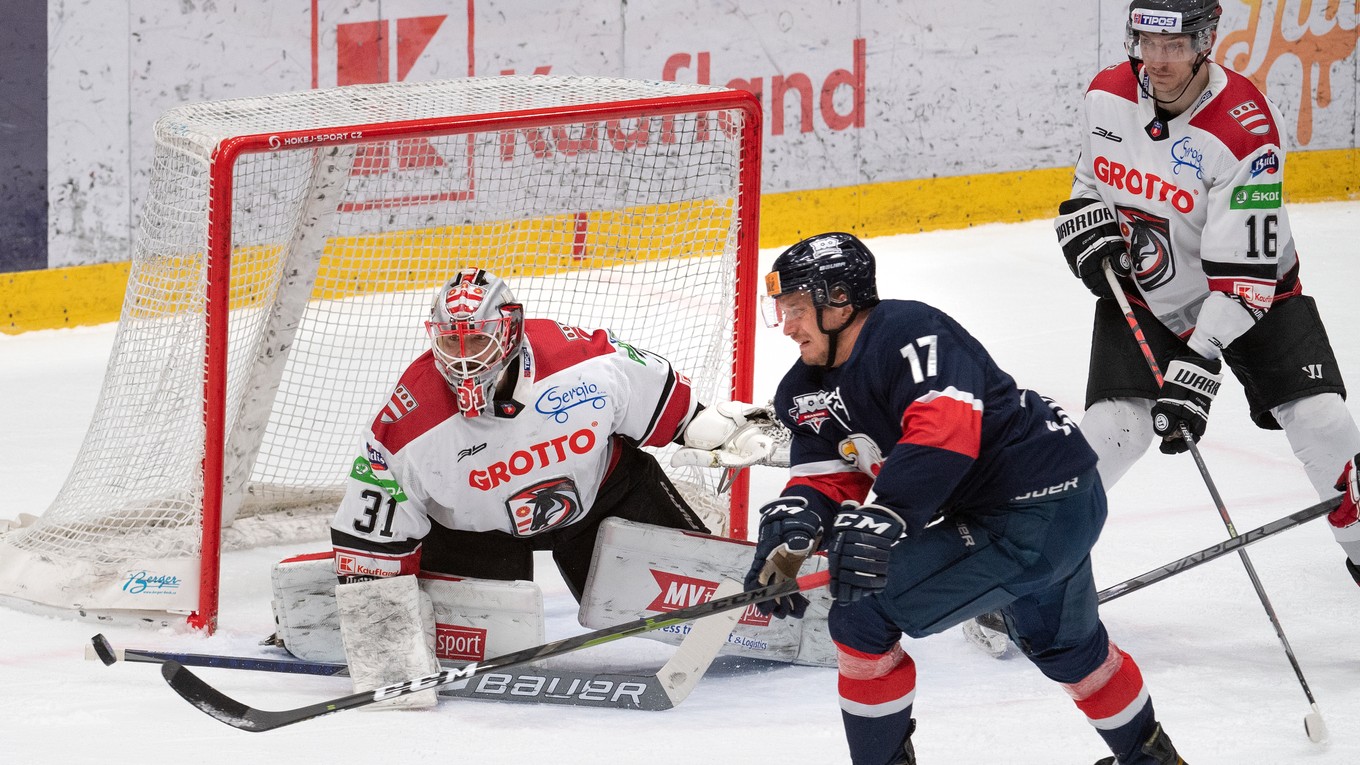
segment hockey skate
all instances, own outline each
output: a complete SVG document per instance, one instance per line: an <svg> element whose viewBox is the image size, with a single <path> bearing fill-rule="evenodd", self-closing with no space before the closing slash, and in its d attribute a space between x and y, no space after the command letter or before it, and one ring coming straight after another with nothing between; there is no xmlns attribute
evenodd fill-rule
<svg viewBox="0 0 1360 765"><path fill-rule="evenodd" d="M1347 558L1345 562L1347 570L1356 582L1360 586L1360 566L1358 566L1348 558Z"/></svg>
<svg viewBox="0 0 1360 765"><path fill-rule="evenodd" d="M1136 762L1160 765L1187 765L1177 752L1169 738L1164 732L1159 722L1155 727L1153 732L1143 744L1140 751L1146 758L1141 758ZM1097 761L1094 765L1122 765L1115 757L1111 756Z"/></svg>
<svg viewBox="0 0 1360 765"><path fill-rule="evenodd" d="M1012 644L1005 629L1004 621L998 612L989 612L962 624L961 628L968 641L995 659L1006 659L1011 653Z"/></svg>
<svg viewBox="0 0 1360 765"><path fill-rule="evenodd" d="M888 765L917 765L917 761L912 743L911 738L916 728L916 720L913 718L910 723L907 735L903 741L903 747L901 753Z"/></svg>

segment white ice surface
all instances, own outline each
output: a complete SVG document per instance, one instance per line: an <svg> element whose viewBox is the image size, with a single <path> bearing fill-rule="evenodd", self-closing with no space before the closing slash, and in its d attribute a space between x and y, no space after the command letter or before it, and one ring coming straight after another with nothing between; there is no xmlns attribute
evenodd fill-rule
<svg viewBox="0 0 1360 765"><path fill-rule="evenodd" d="M285 555L325 548L318 543L231 553L224 558L222 628L211 639L180 629L109 625L0 609L0 763L531 763L836 763L848 761L836 703L836 673L829 669L716 666L679 709L659 713L454 701L420 712L345 712L269 733L249 734L226 727L189 706L167 688L152 665L123 663L110 668L82 659L90 635L103 631L117 646L248 655L270 631L269 566ZM1328 744L1310 744L1302 728L1309 706L1236 556L1223 558L1112 603L1102 611L1113 638L1138 660L1167 730L1192 765L1255 763L1360 763L1360 591L1351 580L1323 520L1257 544L1249 550L1332 732ZM920 299L947 310L972 331L1019 381L1080 412L1086 371L1091 299L1061 263L1049 221L873 239L884 296ZM919 668L916 745L921 763L1087 764L1106 754L1101 741L1063 693L1023 660L993 661L952 632L905 645ZM75 457L95 403L114 332L113 325L0 337L0 431L8 458L0 462L1 518L42 511L56 493ZM1111 518L1094 553L1098 585L1107 586L1219 541L1226 533L1191 459L1152 452L1111 492ZM1229 377L1216 403L1202 452L1240 532L1317 501L1283 434L1252 427L1238 385ZM1360 202L1291 207L1306 290L1317 298L1343 369L1360 386L1360 311L1353 294L1359 281ZM349 693L346 680L201 669L202 676L248 704L270 709L298 706ZM659 667L669 648L647 640L630 639L575 654L572 666ZM539 562L552 639L584 631L574 622L574 604L550 563ZM767 397L793 356L793 347L774 330L760 329L757 395ZM753 479L754 504L780 490L782 474L761 467Z"/></svg>

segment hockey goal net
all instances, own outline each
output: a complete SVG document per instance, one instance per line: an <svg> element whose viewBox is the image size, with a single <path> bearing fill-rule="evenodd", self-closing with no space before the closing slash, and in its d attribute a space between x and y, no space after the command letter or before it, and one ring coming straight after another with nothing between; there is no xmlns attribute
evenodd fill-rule
<svg viewBox="0 0 1360 765"><path fill-rule="evenodd" d="M480 265L507 279L530 315L610 330L629 343L665 356L691 377L703 401L750 397L761 124L758 100L744 92L666 82L533 76L356 86L183 106L156 122L154 165L115 343L92 424L71 473L51 507L39 518L0 536L0 596L95 614L158 612L187 615L194 627L215 628L221 550L305 538L323 539L363 429L387 400L398 374L428 346L423 326L433 290L458 268ZM696 471L671 474L690 500L727 531L744 535L744 483L715 498L718 478ZM726 525L730 497L737 497L734 528Z"/></svg>

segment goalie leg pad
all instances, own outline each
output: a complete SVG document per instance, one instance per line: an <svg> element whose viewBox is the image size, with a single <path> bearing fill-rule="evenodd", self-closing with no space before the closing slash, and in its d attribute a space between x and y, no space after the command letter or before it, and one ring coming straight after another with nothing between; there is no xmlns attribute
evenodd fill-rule
<svg viewBox="0 0 1360 765"><path fill-rule="evenodd" d="M440 668L434 652L435 631L433 606L428 595L422 594L415 576L399 576L336 586L335 592L346 658L356 693L438 672ZM389 708L423 708L437 704L435 689L430 689L394 698L381 704Z"/></svg>
<svg viewBox="0 0 1360 765"><path fill-rule="evenodd" d="M601 524L590 572L580 601L579 622L587 628L600 628L646 616L651 616L712 599L714 589L725 578L742 581L751 562L755 546L747 542L609 518ZM805 594L812 600L804 619L775 619L751 606L743 613L721 653L816 666L836 666L836 653L826 626L831 599L825 588ZM646 637L678 645L691 626L684 624L647 632ZM824 557L814 556L803 563L800 576L825 569Z"/></svg>
<svg viewBox="0 0 1360 765"><path fill-rule="evenodd" d="M545 643L542 593L534 582L460 578L429 574L420 576L420 588L431 596L435 614L437 658L455 661L478 661ZM273 569L274 610L278 639L293 656L310 661L334 663L346 661L335 594L336 584L333 561L328 553L295 557L276 563Z"/></svg>
<svg viewBox="0 0 1360 765"><path fill-rule="evenodd" d="M436 633L436 654L438 659L458 662L481 661L546 643L541 589L534 583L527 581L499 581L433 576L421 576L420 588L432 598Z"/></svg>
<svg viewBox="0 0 1360 765"><path fill-rule="evenodd" d="M273 608L276 625L275 642L281 642L287 651L298 658L310 661L336 663L345 661L344 650L340 635L340 622L335 600L336 577L333 555L329 552L298 556L275 563L272 570Z"/></svg>

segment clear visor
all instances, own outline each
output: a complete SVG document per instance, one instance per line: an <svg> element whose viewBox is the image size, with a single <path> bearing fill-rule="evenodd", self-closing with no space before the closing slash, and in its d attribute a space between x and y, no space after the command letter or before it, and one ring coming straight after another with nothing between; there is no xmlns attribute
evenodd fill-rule
<svg viewBox="0 0 1360 765"><path fill-rule="evenodd" d="M760 301L762 317L767 327L776 328L781 326L788 320L796 321L812 309L812 302L810 294L805 290L796 291L783 293L776 297L768 295L762 295Z"/></svg>
<svg viewBox="0 0 1360 765"><path fill-rule="evenodd" d="M472 378L499 367L513 350L516 328L516 317L508 316L489 320L440 322L427 321L425 326L430 337L433 352L449 374L461 378Z"/></svg>
<svg viewBox="0 0 1360 765"><path fill-rule="evenodd" d="M1171 34L1138 30L1130 27L1126 36L1126 52L1129 57L1141 61L1159 63L1192 63L1203 53L1208 50L1209 35L1205 33L1189 34Z"/></svg>

